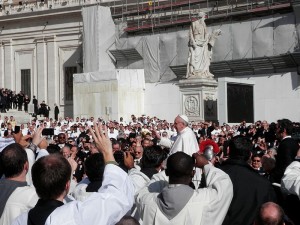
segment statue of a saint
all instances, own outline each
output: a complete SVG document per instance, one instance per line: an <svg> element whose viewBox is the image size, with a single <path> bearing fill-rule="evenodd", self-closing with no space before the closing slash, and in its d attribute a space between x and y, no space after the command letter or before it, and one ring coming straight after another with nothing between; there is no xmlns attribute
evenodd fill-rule
<svg viewBox="0 0 300 225"><path fill-rule="evenodd" d="M209 70L212 52L212 48L217 37L221 34L221 30L215 30L210 34L208 33L207 28L205 22L206 14L202 12L198 13L199 19L193 22L190 27L189 34L189 50L187 70L186 78L213 78L213 74L210 73Z"/></svg>

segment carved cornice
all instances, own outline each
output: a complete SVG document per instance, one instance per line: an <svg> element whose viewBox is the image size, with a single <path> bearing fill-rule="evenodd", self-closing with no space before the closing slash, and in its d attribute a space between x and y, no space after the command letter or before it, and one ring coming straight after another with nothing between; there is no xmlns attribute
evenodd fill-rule
<svg viewBox="0 0 300 225"><path fill-rule="evenodd" d="M0 45L3 46L8 46L12 44L12 39L3 39L5 40L0 40Z"/></svg>

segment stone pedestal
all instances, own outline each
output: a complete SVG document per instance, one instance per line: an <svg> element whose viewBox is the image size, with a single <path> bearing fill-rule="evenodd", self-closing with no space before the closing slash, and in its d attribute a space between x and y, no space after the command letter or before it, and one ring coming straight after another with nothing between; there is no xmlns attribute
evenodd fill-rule
<svg viewBox="0 0 300 225"><path fill-rule="evenodd" d="M178 85L180 90L181 100L181 113L187 115L190 121L217 121L217 88L218 84L215 79L197 78L194 79L188 79L180 80Z"/></svg>

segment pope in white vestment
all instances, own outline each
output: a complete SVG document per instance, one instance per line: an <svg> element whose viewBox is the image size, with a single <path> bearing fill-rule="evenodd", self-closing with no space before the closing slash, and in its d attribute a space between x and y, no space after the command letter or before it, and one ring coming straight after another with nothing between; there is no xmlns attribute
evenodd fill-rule
<svg viewBox="0 0 300 225"><path fill-rule="evenodd" d="M188 126L188 118L184 115L180 115L175 118L174 123L175 127L177 131L177 136L175 141L170 150L170 155L175 153L179 151L182 151L191 156L193 155L191 154L198 152L199 148L196 137L194 133Z"/></svg>

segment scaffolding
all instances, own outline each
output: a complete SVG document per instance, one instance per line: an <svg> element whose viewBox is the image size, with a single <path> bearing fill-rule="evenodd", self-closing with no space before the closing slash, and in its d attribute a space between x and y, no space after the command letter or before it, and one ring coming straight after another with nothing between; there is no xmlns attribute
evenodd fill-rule
<svg viewBox="0 0 300 225"><path fill-rule="evenodd" d="M110 5L113 18L116 20L121 20L127 23L127 27L123 30L128 33L143 32L158 29L164 29L168 27L183 26L197 19L198 12L203 11L208 15L207 24L217 21L223 21L235 17L248 16L252 14L264 15L280 11L292 11L292 0L262 0L264 1L256 0L166 0L162 1L158 0L152 0L148 1L144 0L124 0L114 5Z"/></svg>

